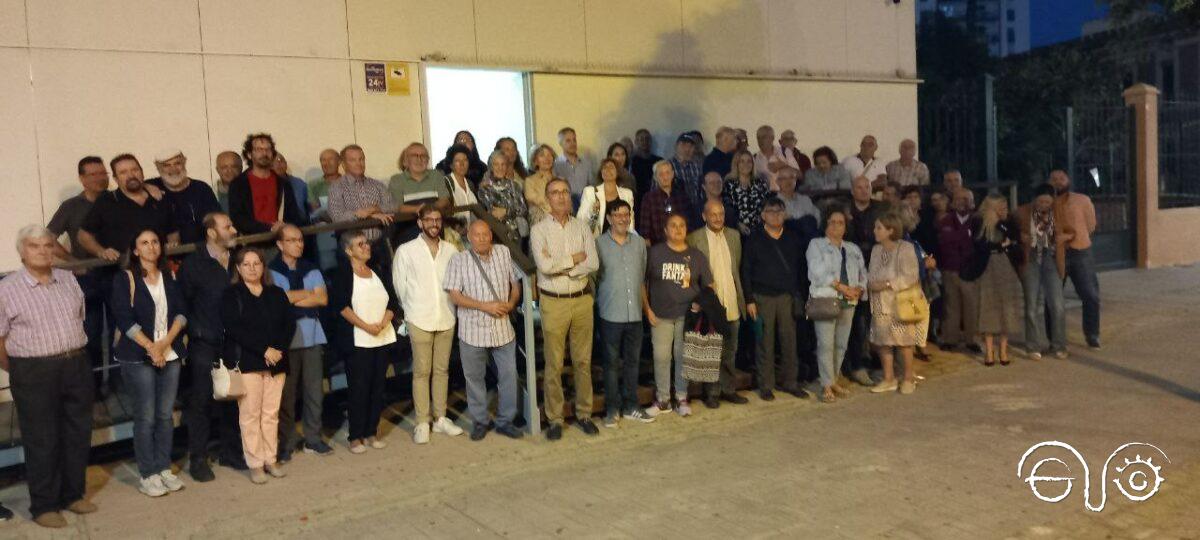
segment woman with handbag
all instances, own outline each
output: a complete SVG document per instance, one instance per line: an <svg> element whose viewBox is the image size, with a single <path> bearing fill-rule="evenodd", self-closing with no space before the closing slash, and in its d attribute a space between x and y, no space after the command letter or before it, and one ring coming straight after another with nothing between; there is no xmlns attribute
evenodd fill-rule
<svg viewBox="0 0 1200 540"><path fill-rule="evenodd" d="M870 293L871 321L870 342L877 347L884 373L884 379L870 389L874 394L898 390L902 394L910 394L915 391L916 379L913 362L914 347L925 346L928 326L928 304L921 289L919 264L913 244L902 239L904 228L902 219L896 212L888 212L877 218L873 232L877 243L872 250L868 275L867 288ZM893 360L897 350L901 356L904 372L904 380L898 383L894 371Z"/></svg>
<svg viewBox="0 0 1200 540"><path fill-rule="evenodd" d="M278 447L278 415L288 366L285 352L289 350L295 330L295 322L287 295L281 288L274 286L261 252L254 248L245 248L236 253L232 261L235 268L230 287L225 290L221 301L220 312L225 331L224 362L238 368L245 392L238 399L239 418L245 459L253 484L264 484L270 476L281 478L287 475L277 463Z"/></svg>
<svg viewBox="0 0 1200 540"><path fill-rule="evenodd" d="M824 223L825 236L811 241L807 250L808 274L810 285L810 296L806 308L807 319L813 320L817 339L817 355L819 375L823 393L820 400L827 403L835 401L838 396L844 397L850 393L837 383L852 326L855 307L866 293L866 271L863 254L856 244L844 240L847 224L847 211L840 207L832 207L827 210Z"/></svg>
<svg viewBox="0 0 1200 540"><path fill-rule="evenodd" d="M349 262L336 273L330 293L330 309L340 315L338 329L345 359L348 390L349 445L351 454L361 454L367 451L367 446L377 449L385 448L387 443L376 438L378 426L384 403L384 389L387 367L397 339L393 321L400 317L401 311L390 279L383 279L369 265L371 254L370 245L361 231L355 230L343 234L341 244ZM500 176L492 185L500 181L512 182Z"/></svg>
<svg viewBox="0 0 1200 540"><path fill-rule="evenodd" d="M1021 331L1021 315L1024 309L1020 282L1015 270L1020 264L1021 255L1018 226L1010 217L1007 199L1001 194L992 194L985 198L979 209L981 226L975 237L977 258L986 259L986 263L979 261L983 271L976 281L979 291L979 332L984 336L985 350L984 366L993 366L998 358L1001 365L1008 365L1008 334Z"/></svg>
<svg viewBox="0 0 1200 540"><path fill-rule="evenodd" d="M634 203L633 191L618 184L618 165L612 158L605 158L600 164L595 185L585 187L582 194L577 214L577 218L589 227L594 238L599 237L603 233L607 226L605 218L607 205L613 201L619 199L625 201L632 207ZM630 223L636 223L636 218L630 218L635 220ZM620 148L619 144L615 145Z"/></svg>
<svg viewBox="0 0 1200 540"><path fill-rule="evenodd" d="M163 269L162 245L156 232L148 229L136 234L129 248L129 260L125 271L115 274L110 305L118 333L113 350L114 358L120 363L123 381L128 385L133 402L134 434L134 452L140 478L139 492L151 497L158 497L183 488L183 483L171 470L170 454L173 431L172 417L182 361L186 356L182 333L187 321L185 301L172 273Z"/></svg>

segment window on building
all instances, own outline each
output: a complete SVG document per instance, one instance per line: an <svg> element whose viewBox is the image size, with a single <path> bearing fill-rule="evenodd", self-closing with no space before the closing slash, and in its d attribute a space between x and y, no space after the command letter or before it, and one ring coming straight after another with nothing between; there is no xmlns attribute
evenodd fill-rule
<svg viewBox="0 0 1200 540"><path fill-rule="evenodd" d="M509 136L515 138L518 149L527 149L526 81L523 72L430 67L425 71L428 100L429 140L431 144L431 159L434 164L443 158L446 146L459 130L470 130L476 139L481 157L486 160L494 142L500 137ZM478 91L487 88L486 92Z"/></svg>
<svg viewBox="0 0 1200 540"><path fill-rule="evenodd" d="M1008 22L1014 22L1015 20L1015 10L1011 9L1009 9L1008 8L1006 17Z"/></svg>
<svg viewBox="0 0 1200 540"><path fill-rule="evenodd" d="M1015 43L1015 32L1013 28L1008 28L1006 34L1006 39L1009 44Z"/></svg>

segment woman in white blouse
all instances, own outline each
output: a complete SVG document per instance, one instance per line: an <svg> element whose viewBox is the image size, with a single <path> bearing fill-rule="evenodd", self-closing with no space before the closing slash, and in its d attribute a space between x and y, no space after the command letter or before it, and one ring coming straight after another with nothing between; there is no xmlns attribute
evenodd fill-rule
<svg viewBox="0 0 1200 540"><path fill-rule="evenodd" d="M610 158L602 160L598 172L596 185L585 187L581 197L577 218L585 223L591 230L594 237L598 237L603 231L607 223L604 218L608 202L620 198L633 206L633 192L629 189L618 185L620 169L616 161Z"/></svg>
<svg viewBox="0 0 1200 540"><path fill-rule="evenodd" d="M453 145L449 151L451 161L450 166L450 172L447 176L449 187L452 193L453 206L464 206L477 204L478 200L467 177L470 164L470 150L464 145ZM471 219L471 212L463 211L453 215L462 222L464 229Z"/></svg>

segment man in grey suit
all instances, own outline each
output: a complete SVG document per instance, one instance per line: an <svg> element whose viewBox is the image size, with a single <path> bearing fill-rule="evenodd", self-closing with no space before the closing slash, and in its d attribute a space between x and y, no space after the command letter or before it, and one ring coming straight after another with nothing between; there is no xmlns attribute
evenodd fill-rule
<svg viewBox="0 0 1200 540"><path fill-rule="evenodd" d="M736 394L734 360L738 345L739 319L746 314L739 269L741 262L741 240L737 231L725 227L725 207L720 201L710 201L705 204L702 216L706 226L689 233L686 243L702 252L708 259L713 277L713 288L725 310L730 332L724 338L719 382L705 384L705 405L709 408L718 408L720 399L737 404L746 404L748 399Z"/></svg>

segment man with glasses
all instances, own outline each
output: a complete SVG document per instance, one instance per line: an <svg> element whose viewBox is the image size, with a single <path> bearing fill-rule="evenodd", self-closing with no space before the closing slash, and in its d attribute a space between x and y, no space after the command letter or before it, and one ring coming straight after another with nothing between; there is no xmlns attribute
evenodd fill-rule
<svg viewBox="0 0 1200 540"><path fill-rule="evenodd" d="M401 304L411 342L412 354L412 395L416 418L413 436L415 444L429 443L430 421L434 419L432 432L455 436L462 434L463 430L446 417L449 374L449 361L454 338L455 318L448 294L443 286L450 260L459 250L441 238L443 213L431 203L425 203L418 211L418 224L422 235L398 247L392 268L394 290ZM432 418L430 412L430 401L433 405Z"/></svg>
<svg viewBox="0 0 1200 540"><path fill-rule="evenodd" d="M435 168L429 168L430 156L428 149L421 143L413 142L402 151L400 158L401 173L394 175L389 179L388 188L399 207L399 212L414 216L424 204L431 203L443 213L451 207L452 195L444 175ZM416 224L400 226L394 239L397 244L409 241L420 234L422 228Z"/></svg>

